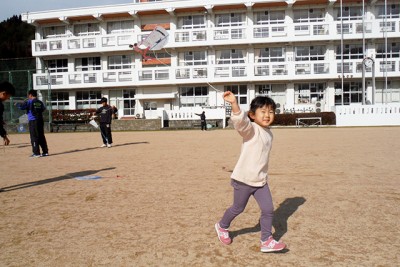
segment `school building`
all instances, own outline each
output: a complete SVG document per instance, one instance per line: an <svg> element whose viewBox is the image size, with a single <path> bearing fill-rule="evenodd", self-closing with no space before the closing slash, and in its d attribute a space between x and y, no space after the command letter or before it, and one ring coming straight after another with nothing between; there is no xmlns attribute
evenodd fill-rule
<svg viewBox="0 0 400 267"><path fill-rule="evenodd" d="M278 105L277 113L333 111L342 114L343 107L399 107L392 110L400 116L400 2L396 0L312 0L201 0L134 0L129 4L123 4L26 13L22 14L23 20L36 26L36 34L32 44L32 52L39 70L34 76L34 89L39 90L43 99L51 102L52 109L77 109L96 108L102 96L108 97L110 103L119 109L118 117L123 119L138 118L158 118L171 119L184 118L187 112L206 110L212 116L225 116L225 104L221 94L228 89L235 93L242 108L247 109L252 99L259 95L267 95L273 98ZM129 45L144 40L158 24L169 32L169 40L163 49L147 52L152 59L143 62L140 54L132 50Z"/></svg>

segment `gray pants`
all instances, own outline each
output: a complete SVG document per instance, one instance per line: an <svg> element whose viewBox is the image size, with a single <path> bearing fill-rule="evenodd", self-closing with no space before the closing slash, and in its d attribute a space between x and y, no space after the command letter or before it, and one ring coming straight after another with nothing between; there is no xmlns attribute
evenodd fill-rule
<svg viewBox="0 0 400 267"><path fill-rule="evenodd" d="M261 230L261 241L267 241L268 237L272 235L272 229L273 213L274 211L271 193L268 184L267 184L262 187L253 187L240 182L236 181L232 179L231 183L234 189L234 200L233 205L226 210L220 222L219 223L222 228L228 229L231 223L235 218L237 216L243 212L246 206L251 195L253 195L259 206L261 210L260 224Z"/></svg>

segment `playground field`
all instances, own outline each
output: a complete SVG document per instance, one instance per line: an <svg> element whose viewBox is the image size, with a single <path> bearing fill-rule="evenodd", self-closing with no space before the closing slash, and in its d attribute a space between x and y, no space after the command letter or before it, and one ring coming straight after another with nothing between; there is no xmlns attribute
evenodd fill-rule
<svg viewBox="0 0 400 267"><path fill-rule="evenodd" d="M244 213L237 217L230 228L234 243L226 247L217 238L214 227L232 201L232 189L230 185L230 176L240 152L241 139L234 129L203 131L198 130L139 132L113 132L113 148L101 148L100 132L84 133L47 133L50 157L30 159L31 149L28 133L10 135L11 145L0 150L0 186L4 191L0 193L0 266L277 266L400 266L400 163L400 127L362 127L357 128L273 128L274 141L270 159L269 182L275 206L275 237L288 244L288 250L271 254L259 252L259 211L255 200L251 199Z"/></svg>

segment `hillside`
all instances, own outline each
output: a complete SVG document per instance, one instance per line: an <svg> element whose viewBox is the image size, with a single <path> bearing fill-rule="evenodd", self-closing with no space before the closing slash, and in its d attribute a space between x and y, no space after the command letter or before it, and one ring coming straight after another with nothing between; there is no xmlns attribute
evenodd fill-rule
<svg viewBox="0 0 400 267"><path fill-rule="evenodd" d="M14 15L14 16L0 23L0 59L21 58L32 57L31 48L31 40L34 39L35 27L26 23L22 21L20 16Z"/></svg>

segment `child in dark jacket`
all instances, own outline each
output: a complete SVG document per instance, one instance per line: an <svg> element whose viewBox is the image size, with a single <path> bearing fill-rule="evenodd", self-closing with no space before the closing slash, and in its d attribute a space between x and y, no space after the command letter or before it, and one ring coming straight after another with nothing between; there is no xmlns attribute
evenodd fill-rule
<svg viewBox="0 0 400 267"><path fill-rule="evenodd" d="M33 153L31 157L35 158L43 156L48 156L48 148L46 139L44 133L44 126L43 113L46 109L45 105L37 97L37 91L31 89L28 93L28 100L21 104L17 104L17 107L22 110L26 110L28 116L30 136L31 140L32 150ZM42 154L40 154L40 147L42 150Z"/></svg>

